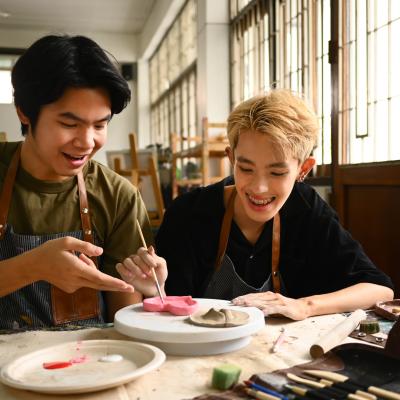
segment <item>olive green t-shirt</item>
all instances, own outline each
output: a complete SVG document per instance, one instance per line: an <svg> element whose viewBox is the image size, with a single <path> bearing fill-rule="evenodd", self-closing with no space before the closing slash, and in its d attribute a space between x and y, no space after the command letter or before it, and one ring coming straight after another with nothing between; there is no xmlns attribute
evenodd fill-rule
<svg viewBox="0 0 400 400"><path fill-rule="evenodd" d="M140 223L144 236L149 245L153 243L151 230L147 213L142 199L138 190L126 179L96 161L90 160L83 170L89 205L92 227L96 238L103 251L101 270L113 276L120 277L115 268L115 264L132 254L142 245L136 225L136 218ZM38 235L77 231L82 230L79 208L79 197L76 177L60 182L41 181L31 175L20 166L15 180L7 222L17 234ZM12 157L19 142L1 142L0 147L0 191L3 186L5 175Z"/></svg>

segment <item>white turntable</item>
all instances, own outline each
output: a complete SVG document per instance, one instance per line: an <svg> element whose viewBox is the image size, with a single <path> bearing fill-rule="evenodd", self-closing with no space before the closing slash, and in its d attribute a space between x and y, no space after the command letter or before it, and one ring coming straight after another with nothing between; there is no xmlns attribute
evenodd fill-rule
<svg viewBox="0 0 400 400"><path fill-rule="evenodd" d="M115 316L114 325L115 329L121 333L146 343L154 345L171 355L207 355L224 353L237 350L250 343L251 336L265 326L264 316L261 310L254 307L240 307L231 305L230 301L211 299L196 299L200 304L200 309L206 311L211 308L221 309L226 308L246 312L249 316L249 322L240 326L222 328L218 327L205 327L189 324L187 316L177 316L164 312L148 312L143 310L142 303L126 307L118 311Z"/></svg>

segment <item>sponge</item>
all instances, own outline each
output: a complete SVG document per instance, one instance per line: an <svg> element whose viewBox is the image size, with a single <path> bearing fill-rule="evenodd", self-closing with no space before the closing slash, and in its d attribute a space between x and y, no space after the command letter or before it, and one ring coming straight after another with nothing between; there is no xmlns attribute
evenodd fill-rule
<svg viewBox="0 0 400 400"><path fill-rule="evenodd" d="M235 365L231 364L223 364L213 369L212 382L212 388L224 390L228 389L238 382L239 377L242 369Z"/></svg>

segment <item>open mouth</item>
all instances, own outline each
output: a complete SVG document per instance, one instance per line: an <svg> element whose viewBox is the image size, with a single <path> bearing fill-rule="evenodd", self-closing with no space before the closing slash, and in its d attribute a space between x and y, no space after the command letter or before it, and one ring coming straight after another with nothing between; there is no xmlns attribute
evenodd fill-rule
<svg viewBox="0 0 400 400"><path fill-rule="evenodd" d="M276 198L276 196L272 196L268 198L263 199L254 197L247 193L246 194L246 195L252 205L259 207L264 207L272 203Z"/></svg>
<svg viewBox="0 0 400 400"><path fill-rule="evenodd" d="M84 154L86 155L72 155L67 153L63 153L64 156L69 159L73 161L81 161L88 155Z"/></svg>

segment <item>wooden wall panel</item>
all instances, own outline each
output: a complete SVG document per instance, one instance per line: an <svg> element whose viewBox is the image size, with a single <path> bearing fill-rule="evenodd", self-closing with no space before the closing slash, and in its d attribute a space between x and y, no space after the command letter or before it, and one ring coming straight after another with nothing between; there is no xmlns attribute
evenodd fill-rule
<svg viewBox="0 0 400 400"><path fill-rule="evenodd" d="M367 186L349 185L344 186L345 208L345 215L346 227L357 240L361 242L366 252L376 265L390 276L395 284L397 297L400 297L400 186L393 186L371 185Z"/></svg>

